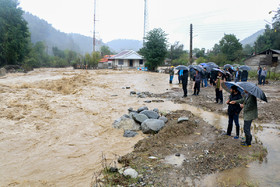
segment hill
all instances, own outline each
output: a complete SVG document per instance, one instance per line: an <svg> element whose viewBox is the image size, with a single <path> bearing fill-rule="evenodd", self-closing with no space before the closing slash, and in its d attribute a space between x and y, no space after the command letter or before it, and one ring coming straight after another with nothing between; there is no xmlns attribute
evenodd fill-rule
<svg viewBox="0 0 280 187"><path fill-rule="evenodd" d="M75 51L79 53L83 54L87 52L90 53L92 50L92 37L89 37L78 34L73 34L75 33L68 34L55 29L53 26L46 21L40 18L29 13L25 12L23 16L24 18L28 23L29 30L31 34L31 39L32 43L35 43L39 41L44 41L47 46L48 53L51 54L52 52L52 47L56 46L57 47L62 50L66 50L67 49ZM103 43L103 42L99 40L97 42L97 50Z"/></svg>
<svg viewBox="0 0 280 187"><path fill-rule="evenodd" d="M130 50L139 51L140 47L141 49L143 45L142 46L142 41L137 40L123 39L117 39L106 43L107 47L108 45L110 49L115 52L119 52L123 50Z"/></svg>
<svg viewBox="0 0 280 187"><path fill-rule="evenodd" d="M256 41L259 36L263 34L265 30L263 29L261 30L260 30L250 36L246 38L241 41L240 41L243 46L245 46L246 44L250 44L248 45L253 46L255 41Z"/></svg>

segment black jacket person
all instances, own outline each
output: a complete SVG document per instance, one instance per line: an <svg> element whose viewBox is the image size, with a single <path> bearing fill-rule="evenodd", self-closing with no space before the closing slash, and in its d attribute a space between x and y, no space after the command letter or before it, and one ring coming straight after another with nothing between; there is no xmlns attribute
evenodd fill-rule
<svg viewBox="0 0 280 187"><path fill-rule="evenodd" d="M188 77L188 70L184 70L183 72L182 81L182 87L184 92L184 96L182 97L187 97L187 91Z"/></svg>

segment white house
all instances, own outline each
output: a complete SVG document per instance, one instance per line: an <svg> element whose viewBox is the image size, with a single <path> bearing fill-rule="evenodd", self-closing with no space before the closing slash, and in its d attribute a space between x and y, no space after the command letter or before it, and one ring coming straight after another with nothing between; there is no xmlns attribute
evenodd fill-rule
<svg viewBox="0 0 280 187"><path fill-rule="evenodd" d="M112 59L112 64L113 68L122 69L130 69L143 68L145 65L144 58L136 52L132 50L125 50L110 58L111 61Z"/></svg>

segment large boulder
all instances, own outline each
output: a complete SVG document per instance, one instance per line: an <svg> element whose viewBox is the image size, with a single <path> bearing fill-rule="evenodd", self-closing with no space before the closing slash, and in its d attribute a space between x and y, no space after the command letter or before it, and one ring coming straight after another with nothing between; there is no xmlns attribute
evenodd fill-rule
<svg viewBox="0 0 280 187"><path fill-rule="evenodd" d="M137 135L138 133L134 131L128 130L125 131L123 136L126 137L133 137Z"/></svg>
<svg viewBox="0 0 280 187"><path fill-rule="evenodd" d="M165 125L165 124L163 120L155 119L148 119L144 121L141 125L141 130L142 128L143 133L148 134L154 134L159 132Z"/></svg>
<svg viewBox="0 0 280 187"><path fill-rule="evenodd" d="M124 170L124 174L123 172L124 176L130 176L132 178L137 178L138 176L138 172L135 170L131 168L127 168L129 169Z"/></svg>
<svg viewBox="0 0 280 187"><path fill-rule="evenodd" d="M140 125L136 123L133 119L122 117L118 119L112 124L114 128L127 130L131 130L136 131L140 130Z"/></svg>
<svg viewBox="0 0 280 187"><path fill-rule="evenodd" d="M149 110L148 107L144 106L139 108L138 108L137 112L139 113L145 110Z"/></svg>
<svg viewBox="0 0 280 187"><path fill-rule="evenodd" d="M161 116L160 118L159 116L159 120L161 120L165 122L163 123L167 123L168 121L168 120L165 116Z"/></svg>
<svg viewBox="0 0 280 187"><path fill-rule="evenodd" d="M153 111L149 110L145 110L141 112L140 113L140 114L144 114L145 115L150 119L158 119L159 118L159 114Z"/></svg>
<svg viewBox="0 0 280 187"><path fill-rule="evenodd" d="M135 121L141 124L142 123L147 119L149 118L145 115L143 114L141 114L135 113L137 114L133 114L132 116Z"/></svg>

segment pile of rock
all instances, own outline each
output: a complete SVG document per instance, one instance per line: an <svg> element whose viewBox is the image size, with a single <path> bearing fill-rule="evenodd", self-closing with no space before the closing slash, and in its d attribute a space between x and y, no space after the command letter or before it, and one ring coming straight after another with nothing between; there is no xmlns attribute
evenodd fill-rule
<svg viewBox="0 0 280 187"><path fill-rule="evenodd" d="M156 108L152 110L149 110L148 107L144 106L134 110L133 108L129 108L128 110L129 114L126 114L113 122L115 123L112 124L114 128L123 129L124 129L124 136L127 137L133 137L138 134L134 131L137 131L142 130L143 133L148 134L154 134L159 132L165 125L165 124L168 120L165 116L161 116L158 109Z"/></svg>
<svg viewBox="0 0 280 187"><path fill-rule="evenodd" d="M147 92L139 92L131 91L130 94L132 96L137 96L139 98L153 97L155 95L153 93Z"/></svg>

